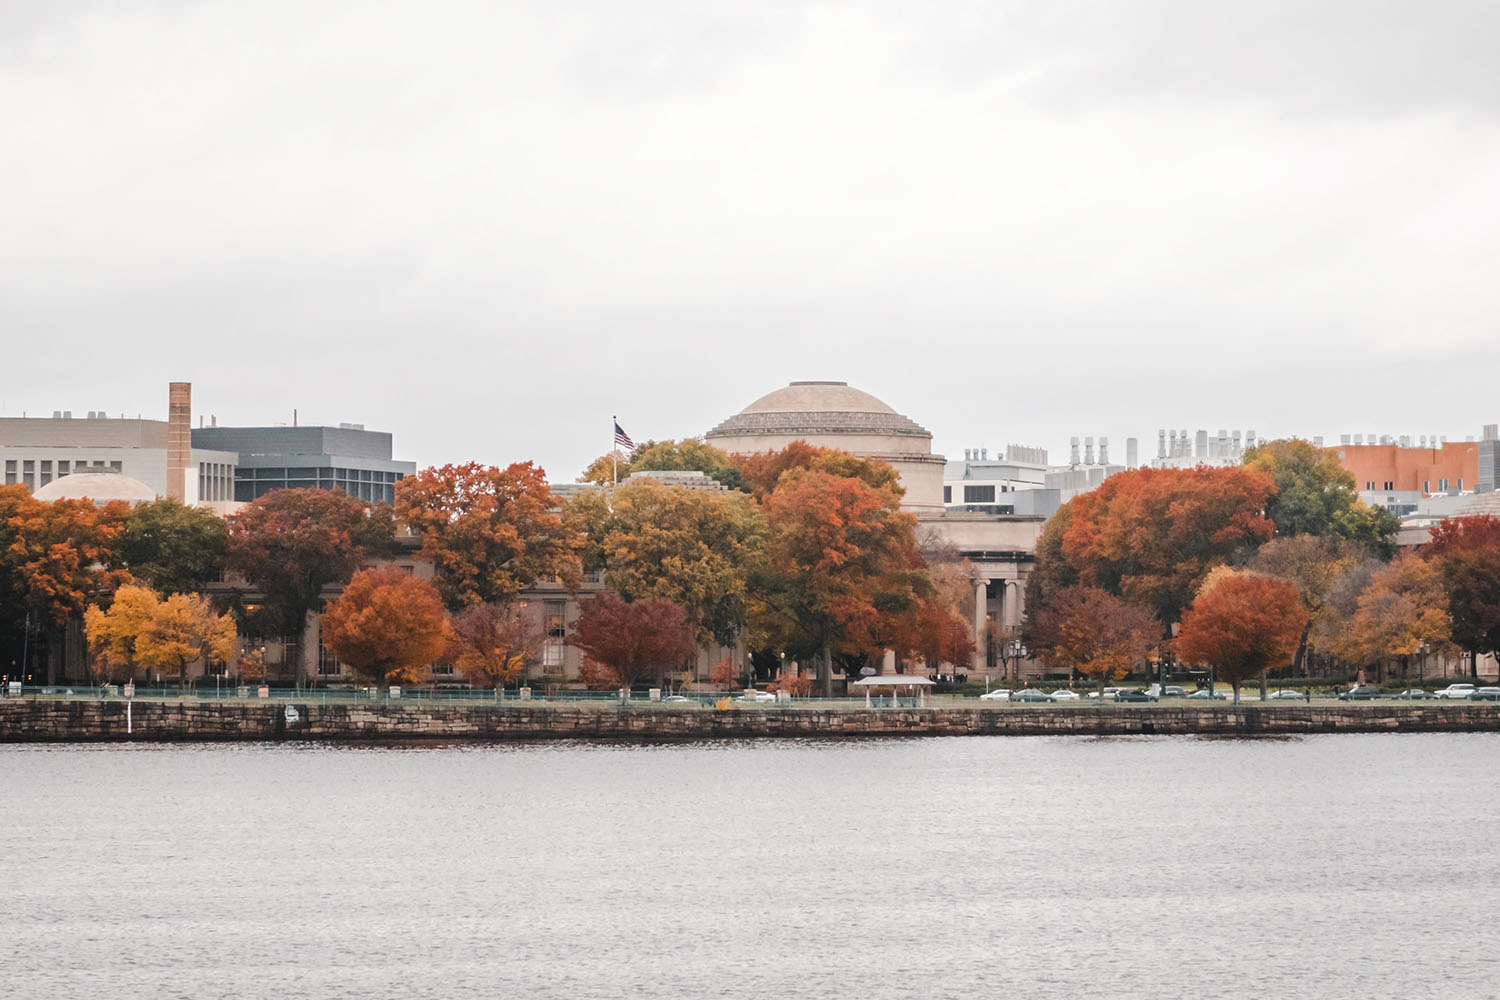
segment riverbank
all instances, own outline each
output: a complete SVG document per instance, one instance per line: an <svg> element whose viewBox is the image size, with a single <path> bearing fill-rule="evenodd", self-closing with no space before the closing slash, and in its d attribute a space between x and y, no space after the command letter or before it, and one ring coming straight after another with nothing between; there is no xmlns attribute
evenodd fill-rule
<svg viewBox="0 0 1500 1000"><path fill-rule="evenodd" d="M476 741L583 739L661 742L732 738L819 738L955 735L1070 735L1093 736L1172 735L1235 736L1324 733L1500 731L1500 705L1457 703L1410 705L1369 704L1050 707L957 707L882 709L847 708L739 707L725 711L699 707L631 706L468 705L464 706L277 704L10 699L0 701L0 743L245 741L300 740L334 742Z"/></svg>

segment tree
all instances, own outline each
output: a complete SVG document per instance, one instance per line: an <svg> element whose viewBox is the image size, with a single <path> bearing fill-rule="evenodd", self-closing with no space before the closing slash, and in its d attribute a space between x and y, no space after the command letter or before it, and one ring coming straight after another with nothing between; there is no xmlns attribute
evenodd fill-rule
<svg viewBox="0 0 1500 1000"><path fill-rule="evenodd" d="M745 493L674 488L649 480L622 486L607 497L593 491L574 498L565 510L564 521L585 539L585 567L605 572L605 583L627 600L657 598L673 602L685 609L701 644L732 645L746 624L749 572L765 543L765 527L759 509Z"/></svg>
<svg viewBox="0 0 1500 1000"><path fill-rule="evenodd" d="M498 687L514 682L524 675L529 661L534 660L541 647L543 637L540 627L528 609L512 605L478 604L454 614L451 620L452 632L448 655L454 666L466 677L482 677Z"/></svg>
<svg viewBox="0 0 1500 1000"><path fill-rule="evenodd" d="M917 614L917 634L912 644L917 655L933 670L945 663L966 670L973 661L976 648L972 624L939 601L930 600L921 602Z"/></svg>
<svg viewBox="0 0 1500 1000"><path fill-rule="evenodd" d="M1135 663L1142 661L1161 638L1162 626L1149 609L1130 604L1097 587L1073 586L1057 592L1036 618L1030 640L1033 649L1049 666L1098 677L1100 683L1123 678Z"/></svg>
<svg viewBox="0 0 1500 1000"><path fill-rule="evenodd" d="M858 457L848 452L814 445L798 439L779 451L731 456L748 488L757 499L763 502L775 488L783 475L792 469L819 470L838 477L859 479L871 488L893 490L898 497L905 494L899 476L890 464L879 459Z"/></svg>
<svg viewBox="0 0 1500 1000"><path fill-rule="evenodd" d="M1232 684L1236 705L1244 681L1265 671L1270 666L1288 661L1296 649L1307 619L1297 586L1289 581L1250 571L1225 569L1206 580L1190 607L1182 616L1177 646L1181 661L1214 666L1218 677Z"/></svg>
<svg viewBox="0 0 1500 1000"><path fill-rule="evenodd" d="M425 667L443 654L451 638L441 596L432 584L397 567L387 566L362 570L355 574L340 597L324 613L321 620L323 642L340 661L379 684L415 684L422 681Z"/></svg>
<svg viewBox="0 0 1500 1000"><path fill-rule="evenodd" d="M1259 549L1249 564L1249 568L1288 580L1297 585L1303 606L1309 617L1300 640L1293 664L1299 670L1305 668L1311 633L1319 624L1330 593L1349 568L1369 556L1370 549L1363 544L1333 537L1303 534L1274 538Z"/></svg>
<svg viewBox="0 0 1500 1000"><path fill-rule="evenodd" d="M225 567L242 576L263 595L257 630L272 629L276 635L292 634L303 647L309 616L321 606L323 588L346 582L367 559L393 551L394 525L389 506L369 504L338 492L316 489L281 489L258 498L228 518L229 536L225 553ZM296 675L300 683L303 673L300 664Z"/></svg>
<svg viewBox="0 0 1500 1000"><path fill-rule="evenodd" d="M1307 534L1359 542L1368 545L1388 559L1395 553L1393 540L1400 523L1386 509L1367 506L1359 497L1354 476L1341 465L1336 453L1300 439L1282 439L1263 443L1245 452L1243 466L1271 475L1276 491L1266 505L1266 516L1273 521L1278 538Z"/></svg>
<svg viewBox="0 0 1500 1000"><path fill-rule="evenodd" d="M1433 563L1409 553L1378 569L1357 601L1357 609L1345 643L1335 652L1357 663L1400 661L1404 667L1425 647L1443 653L1451 648L1451 623L1440 570Z"/></svg>
<svg viewBox="0 0 1500 1000"><path fill-rule="evenodd" d="M169 594L191 592L217 575L228 538L228 528L222 519L208 510L187 506L174 499L160 499L153 502L139 504L127 514L118 546L118 555L133 577L148 582L160 592Z"/></svg>
<svg viewBox="0 0 1500 1000"><path fill-rule="evenodd" d="M915 614L933 589L915 546L915 519L899 510L900 496L892 487L872 487L860 478L841 476L819 469L797 468L784 472L763 504L769 536L767 555L757 575L753 617L758 635L797 657L820 654L824 694L832 694L832 653L836 650L878 655L884 647L895 648L902 633L902 619Z"/></svg>
<svg viewBox="0 0 1500 1000"><path fill-rule="evenodd" d="M647 599L629 602L611 591L604 591L583 603L567 642L610 670L614 681L627 687L652 675L661 675L668 669L676 668L696 655L698 645L685 610L667 600Z"/></svg>
<svg viewBox="0 0 1500 1000"><path fill-rule="evenodd" d="M629 454L618 451L596 458L579 478L578 482L610 485L617 480L622 482L631 474L642 471L701 471L730 490L747 491L741 472L728 454L696 438L689 438L678 441L646 441Z"/></svg>
<svg viewBox="0 0 1500 1000"><path fill-rule="evenodd" d="M1108 478L1099 488L1069 501L1072 510L1062 538L1062 554L1084 585L1102 588L1132 603L1150 607L1164 625L1177 621L1210 569L1244 556L1272 536L1273 524L1262 514L1274 490L1269 474L1245 468L1211 468L1202 466L1191 469L1132 469Z"/></svg>
<svg viewBox="0 0 1500 1000"><path fill-rule="evenodd" d="M1431 539L1423 548L1423 555L1434 561L1440 572L1452 621L1451 634L1453 642L1470 655L1471 675L1477 678L1477 659L1479 655L1500 651L1500 518L1483 515L1448 519L1430 528Z"/></svg>
<svg viewBox="0 0 1500 1000"><path fill-rule="evenodd" d="M214 612L207 598L191 594L173 594L164 600L148 586L131 584L120 587L107 611L95 604L85 611L85 631L92 658L90 668L96 682L106 679L120 680L133 676L137 670L175 675L186 685L188 664L201 660L228 662L233 658L237 637L232 616Z"/></svg>
<svg viewBox="0 0 1500 1000"><path fill-rule="evenodd" d="M507 603L539 580L559 579L572 590L581 581L580 538L564 525L543 470L526 461L502 469L473 463L427 469L396 483L396 512L399 519L417 533L421 542L417 557L432 562L437 570L437 584L447 607L454 611L479 603Z"/></svg>

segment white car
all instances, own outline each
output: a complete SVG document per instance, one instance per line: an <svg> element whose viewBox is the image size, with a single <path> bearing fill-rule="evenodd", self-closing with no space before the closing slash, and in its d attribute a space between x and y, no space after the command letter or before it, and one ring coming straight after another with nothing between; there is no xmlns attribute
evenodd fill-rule
<svg viewBox="0 0 1500 1000"><path fill-rule="evenodd" d="M1294 700L1301 701L1305 700L1303 692L1291 689L1283 689L1271 692L1268 696L1268 700Z"/></svg>
<svg viewBox="0 0 1500 1000"><path fill-rule="evenodd" d="M993 689L979 696L979 700L994 701L1008 701L1011 693L1010 689Z"/></svg>
<svg viewBox="0 0 1500 1000"><path fill-rule="evenodd" d="M1441 690L1435 692L1435 697L1439 699L1468 699L1475 693L1475 685L1471 683L1454 683Z"/></svg>
<svg viewBox="0 0 1500 1000"><path fill-rule="evenodd" d="M772 703L776 701L776 695L772 692L747 689L739 696L737 700L745 702L758 703Z"/></svg>
<svg viewBox="0 0 1500 1000"><path fill-rule="evenodd" d="M1116 693L1123 689L1118 687L1108 686L1099 691L1089 692L1087 698L1098 699L1102 697L1106 701L1113 700Z"/></svg>
<svg viewBox="0 0 1500 1000"><path fill-rule="evenodd" d="M1078 700L1080 696L1077 692L1070 689L1059 689L1051 692L1051 699L1055 702Z"/></svg>

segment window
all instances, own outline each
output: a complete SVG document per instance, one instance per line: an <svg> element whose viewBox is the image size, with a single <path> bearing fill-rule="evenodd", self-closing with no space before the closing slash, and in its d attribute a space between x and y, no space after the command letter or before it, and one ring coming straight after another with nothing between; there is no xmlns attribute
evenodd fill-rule
<svg viewBox="0 0 1500 1000"><path fill-rule="evenodd" d="M6 460L5 465L5 485L10 486L17 485L17 464L16 460Z"/></svg>
<svg viewBox="0 0 1500 1000"><path fill-rule="evenodd" d="M1440 478L1439 483L1439 492L1448 492L1448 478Z"/></svg>
<svg viewBox="0 0 1500 1000"><path fill-rule="evenodd" d="M452 664L444 663L433 663L431 666L431 672L434 677L451 677L455 675L455 670Z"/></svg>
<svg viewBox="0 0 1500 1000"><path fill-rule="evenodd" d="M1394 489L1393 481L1385 481L1384 483L1383 490L1390 491Z"/></svg>
<svg viewBox="0 0 1500 1000"><path fill-rule="evenodd" d="M111 461L109 464L111 470L117 473L122 473L122 461Z"/></svg>
<svg viewBox="0 0 1500 1000"><path fill-rule="evenodd" d="M1374 481L1367 481L1366 490L1373 492L1375 488L1375 484Z"/></svg>
<svg viewBox="0 0 1500 1000"><path fill-rule="evenodd" d="M70 474L70 460L58 460L58 477L60 478Z"/></svg>
<svg viewBox="0 0 1500 1000"><path fill-rule="evenodd" d="M335 676L341 674L341 665L334 655L323 644L320 638L318 652L317 672L321 676Z"/></svg>
<svg viewBox="0 0 1500 1000"><path fill-rule="evenodd" d="M1423 483L1422 489L1424 493L1431 493L1430 480L1424 480Z"/></svg>
<svg viewBox="0 0 1500 1000"><path fill-rule="evenodd" d="M965 503L993 503L995 499L995 488L993 484L983 485L965 485L963 489Z"/></svg>
<svg viewBox="0 0 1500 1000"><path fill-rule="evenodd" d="M566 635L565 604L560 601L547 601L544 615L545 639L541 664L545 667L560 667L564 661L564 642Z"/></svg>
<svg viewBox="0 0 1500 1000"><path fill-rule="evenodd" d="M943 499L945 504L952 502L952 487L945 485L943 489L944 491L944 495Z"/></svg>

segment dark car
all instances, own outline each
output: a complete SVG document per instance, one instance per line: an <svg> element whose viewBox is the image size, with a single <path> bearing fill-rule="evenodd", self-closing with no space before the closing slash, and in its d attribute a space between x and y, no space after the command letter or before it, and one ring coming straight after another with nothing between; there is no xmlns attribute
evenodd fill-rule
<svg viewBox="0 0 1500 1000"><path fill-rule="evenodd" d="M1045 692L1035 689L1023 689L1025 690L1015 691L1010 694L1009 700L1013 702L1052 702L1051 696Z"/></svg>
<svg viewBox="0 0 1500 1000"><path fill-rule="evenodd" d="M1469 699L1471 702L1476 701L1481 701L1500 702L1500 687L1481 687L1476 689Z"/></svg>
<svg viewBox="0 0 1500 1000"><path fill-rule="evenodd" d="M1115 693L1114 698L1115 702L1156 702L1158 698L1143 691L1139 690L1122 689Z"/></svg>
<svg viewBox="0 0 1500 1000"><path fill-rule="evenodd" d="M1339 700L1371 700L1381 697L1380 689L1374 685L1358 685L1338 694Z"/></svg>
<svg viewBox="0 0 1500 1000"><path fill-rule="evenodd" d="M1412 688L1396 693L1393 697L1397 699L1406 700L1419 700L1432 699L1433 695L1424 689L1418 688Z"/></svg>

